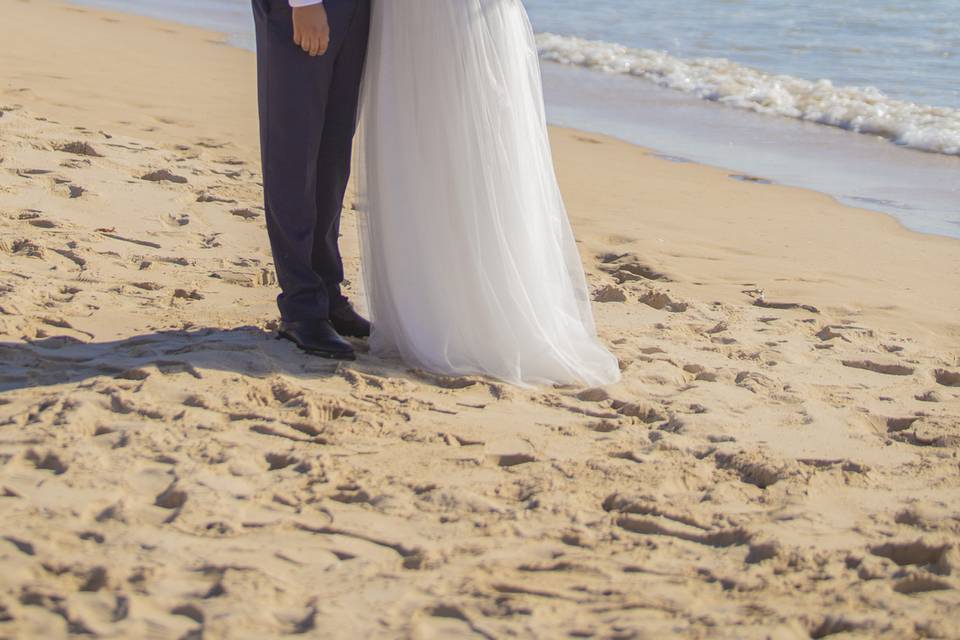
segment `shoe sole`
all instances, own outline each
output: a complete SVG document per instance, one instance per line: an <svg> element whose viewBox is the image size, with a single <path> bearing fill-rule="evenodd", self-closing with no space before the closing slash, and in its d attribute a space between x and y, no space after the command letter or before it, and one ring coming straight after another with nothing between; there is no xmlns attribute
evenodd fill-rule
<svg viewBox="0 0 960 640"><path fill-rule="evenodd" d="M291 337L287 333L279 332L277 338L279 340L286 340L292 343L299 349L305 353L325 359L347 361L356 361L356 354L351 352L339 352L318 350L305 347Z"/></svg>
<svg viewBox="0 0 960 640"><path fill-rule="evenodd" d="M366 339L370 337L369 333L365 334L355 333L339 332L341 336L354 338L359 339Z"/></svg>

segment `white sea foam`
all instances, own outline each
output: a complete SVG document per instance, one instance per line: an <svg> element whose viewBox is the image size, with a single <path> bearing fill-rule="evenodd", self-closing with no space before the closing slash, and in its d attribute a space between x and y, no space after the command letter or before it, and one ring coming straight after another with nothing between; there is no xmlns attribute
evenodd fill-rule
<svg viewBox="0 0 960 640"><path fill-rule="evenodd" d="M910 148L949 155L960 155L960 109L936 107L893 99L872 87L835 86L830 80L810 81L786 75L774 75L720 58L681 59L661 51L634 49L617 44L543 33L536 38L542 59L563 64L574 65L611 73L630 75L646 79L659 85L693 94L705 99L760 113L784 116L842 128L860 133L878 135Z"/></svg>

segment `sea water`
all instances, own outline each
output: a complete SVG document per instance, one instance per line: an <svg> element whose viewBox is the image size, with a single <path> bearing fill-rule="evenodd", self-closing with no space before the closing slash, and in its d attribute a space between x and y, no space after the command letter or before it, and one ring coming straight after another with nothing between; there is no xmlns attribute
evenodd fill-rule
<svg viewBox="0 0 960 640"><path fill-rule="evenodd" d="M589 0L524 0L538 36L549 116L553 123L610 134L655 149L668 157L708 163L831 194L844 202L893 214L905 225L916 230L960 237L960 0ZM85 0L85 4L179 21L228 33L233 44L253 49L250 0Z"/></svg>

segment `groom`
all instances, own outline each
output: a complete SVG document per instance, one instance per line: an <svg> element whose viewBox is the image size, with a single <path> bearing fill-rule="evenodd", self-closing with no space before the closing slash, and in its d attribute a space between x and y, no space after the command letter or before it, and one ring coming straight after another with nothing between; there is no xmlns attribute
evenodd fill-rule
<svg viewBox="0 0 960 640"><path fill-rule="evenodd" d="M370 323L355 312L339 289L345 275L338 245L341 212L351 164L352 143L356 127L360 88L369 32L370 0L253 0L256 29L263 184L267 225L280 287L278 302L281 316L280 335L308 353L334 359L355 359L354 349L343 336L366 337L370 332Z"/></svg>

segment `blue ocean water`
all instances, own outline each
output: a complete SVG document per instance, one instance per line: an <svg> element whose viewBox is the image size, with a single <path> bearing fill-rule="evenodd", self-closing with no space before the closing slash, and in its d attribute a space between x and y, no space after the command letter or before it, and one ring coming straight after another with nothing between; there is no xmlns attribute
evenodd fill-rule
<svg viewBox="0 0 960 640"><path fill-rule="evenodd" d="M556 124L600 131L673 155L764 176L783 183L820 190L849 203L890 213L915 230L960 237L960 0L570 0L523 0L533 23L544 64L549 118ZM234 45L253 49L250 0L76 0L84 4L182 22L227 33Z"/></svg>
<svg viewBox="0 0 960 640"><path fill-rule="evenodd" d="M828 78L838 85L873 86L891 97L937 106L960 108L960 0L589 0L524 0L536 31L622 44L630 48L662 50L680 58L719 57L770 72L814 80ZM169 19L230 33L238 45L252 47L249 0L86 0L86 4Z"/></svg>
<svg viewBox="0 0 960 640"><path fill-rule="evenodd" d="M960 0L592 0L524 0L537 30L622 44L632 48L662 50L681 58L713 57L726 59L775 74L785 74L810 80L829 79L836 85L873 86L890 97L937 106L960 108Z"/></svg>

